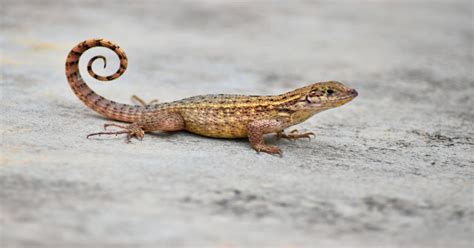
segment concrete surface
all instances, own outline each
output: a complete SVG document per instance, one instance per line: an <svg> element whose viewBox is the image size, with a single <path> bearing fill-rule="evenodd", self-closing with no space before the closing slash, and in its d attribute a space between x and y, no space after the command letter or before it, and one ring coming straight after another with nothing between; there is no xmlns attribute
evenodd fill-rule
<svg viewBox="0 0 474 248"><path fill-rule="evenodd" d="M474 209L473 204L474 148L473 6L471 1L293 1L193 1L189 2L121 1L1 1L0 13L1 19L1 146L0 191L1 247L472 247L474 242ZM155 98L166 101L204 93L277 94L316 81L339 80L360 91L359 97L348 105L319 114L297 128L318 133L313 141L287 142L268 137L269 143L278 144L284 151L284 158L255 153L244 140L209 139L186 133L147 135L143 141L126 145L122 136L88 140L84 135L100 130L105 120L84 106L68 86L64 73L64 63L67 53L77 43L90 37L103 37L119 43L129 55L129 68L122 78L106 85L84 76L92 87L108 98L129 103L131 94L138 94L148 100ZM105 71L95 64L96 71L104 75L115 70L112 56L110 68ZM105 51L96 48L89 57Z"/></svg>

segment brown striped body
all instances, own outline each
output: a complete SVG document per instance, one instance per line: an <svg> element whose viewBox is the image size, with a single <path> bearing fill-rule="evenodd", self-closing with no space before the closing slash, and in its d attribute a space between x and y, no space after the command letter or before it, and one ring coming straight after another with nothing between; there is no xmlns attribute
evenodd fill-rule
<svg viewBox="0 0 474 248"><path fill-rule="evenodd" d="M309 137L304 134L286 135L282 133L285 128L298 124L319 112L342 105L357 96L356 91L334 81L312 84L280 95L268 96L227 95L221 94L195 96L172 102L141 106L117 103L102 97L89 88L80 75L78 66L81 55L90 48L99 46L111 49L116 53L120 60L120 67L115 74L105 77L95 74L92 70L92 63L98 59L103 59L105 68L106 60L103 56L95 56L88 62L88 71L91 76L102 81L114 80L125 72L127 65L127 58L124 51L118 46L104 39L91 39L80 43L72 49L67 58L66 65L66 73L68 81L75 94L89 107L99 113L111 119L132 123L127 129L129 138L133 136L142 137L146 131L173 131L184 130L206 136L221 138L236 138L249 137L253 148L257 150L272 153L282 153L278 148L265 145L262 138L264 134L274 132L283 137L292 138ZM111 133L96 133L100 134L113 134Z"/></svg>
<svg viewBox="0 0 474 248"><path fill-rule="evenodd" d="M291 104L291 98L289 95L267 96L252 96L238 95L215 94L211 95L194 96L170 103L170 107L181 114L186 123L186 130L201 135L220 138L241 138L249 136L247 127L250 122L261 119L277 118L290 115L293 111L285 110L285 105ZM311 114L304 117L294 119L289 125L295 125L307 119Z"/></svg>

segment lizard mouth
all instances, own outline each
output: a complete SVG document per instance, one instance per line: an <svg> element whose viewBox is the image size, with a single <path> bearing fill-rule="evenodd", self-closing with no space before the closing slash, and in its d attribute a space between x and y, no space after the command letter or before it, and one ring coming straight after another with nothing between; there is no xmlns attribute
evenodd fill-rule
<svg viewBox="0 0 474 248"><path fill-rule="evenodd" d="M350 101L356 97L358 96L358 92L354 89L349 89L351 90L346 91L346 93L338 97L335 97L335 98L328 101L326 103L328 108L336 107L340 106Z"/></svg>
<svg viewBox="0 0 474 248"><path fill-rule="evenodd" d="M346 94L345 94L339 98L337 98L333 101L337 101L336 102L340 100L341 101L347 100L349 101L358 96L358 92L354 89L349 89L351 90L348 90Z"/></svg>

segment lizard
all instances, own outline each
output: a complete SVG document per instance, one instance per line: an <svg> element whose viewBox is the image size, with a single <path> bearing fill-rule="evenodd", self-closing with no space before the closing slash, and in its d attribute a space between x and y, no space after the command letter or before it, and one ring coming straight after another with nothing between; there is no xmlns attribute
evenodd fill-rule
<svg viewBox="0 0 474 248"><path fill-rule="evenodd" d="M314 132L300 133L296 130L286 134L283 130L300 123L322 111L340 106L356 98L359 92L336 81L318 82L278 95L248 95L214 94L194 96L175 101L150 104L134 105L118 103L105 98L93 91L83 79L79 71L79 61L83 53L87 50L94 47L104 47L112 50L119 57L120 65L116 72L109 76L102 76L95 73L92 69L92 64L98 59L103 60L104 68L106 67L106 58L100 55L92 57L88 62L87 69L90 76L101 81L111 81L121 76L125 71L128 65L128 59L123 49L111 41L104 39L89 39L75 45L67 56L65 67L66 76L69 84L75 94L83 103L93 110L110 119L127 123L129 125L124 125L112 123L104 124L105 131L89 134L87 138L98 135L113 135L126 134L126 139L129 143L132 137L142 140L146 132L159 131L163 132L186 131L200 135L217 138L248 138L251 147L258 152L282 155L282 151L279 147L266 144L264 140L264 134L276 133L277 137L289 139L311 138ZM119 131L106 131L111 126L119 128Z"/></svg>

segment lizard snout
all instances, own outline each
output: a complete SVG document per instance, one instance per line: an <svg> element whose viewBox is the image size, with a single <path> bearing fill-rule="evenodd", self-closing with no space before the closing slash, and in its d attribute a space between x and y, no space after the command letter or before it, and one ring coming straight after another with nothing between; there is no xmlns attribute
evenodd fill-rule
<svg viewBox="0 0 474 248"><path fill-rule="evenodd" d="M349 92L354 98L358 96L358 92L354 89L350 89Z"/></svg>

